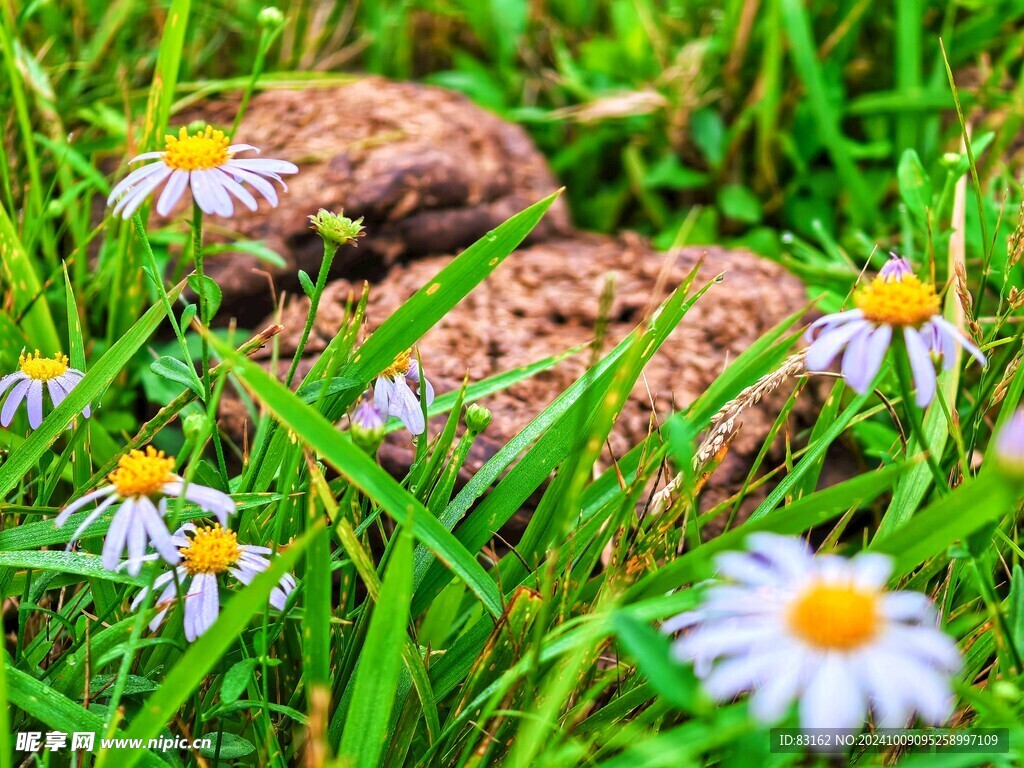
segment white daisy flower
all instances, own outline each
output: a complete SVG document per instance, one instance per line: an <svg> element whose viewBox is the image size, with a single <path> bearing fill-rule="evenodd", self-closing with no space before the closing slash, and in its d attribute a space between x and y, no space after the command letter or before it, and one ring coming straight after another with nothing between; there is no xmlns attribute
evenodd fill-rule
<svg viewBox="0 0 1024 768"><path fill-rule="evenodd" d="M922 408L930 404L935 394L937 384L934 359L942 360L945 370L956 364L957 347L962 347L982 365L986 364L986 357L958 328L944 318L939 310L940 301L934 287L916 277L905 259L894 256L872 281L854 294L856 309L825 315L808 328L805 338L810 344L806 357L806 369L813 372L827 371L842 351L841 372L848 385L862 395L871 385L894 338L900 338L902 348L897 353L907 355L916 387L916 404Z"/></svg>
<svg viewBox="0 0 1024 768"><path fill-rule="evenodd" d="M412 358L411 350L399 354L393 363L378 375L374 387L374 405L383 416L393 416L399 418L412 435L418 435L424 433L425 425L420 401L409 386L410 382L419 385L420 396L425 396L428 408L435 398L434 388L426 378L421 375L418 362Z"/></svg>
<svg viewBox="0 0 1024 768"><path fill-rule="evenodd" d="M85 375L82 371L69 367L68 358L60 352L51 358L43 357L37 349L33 354L21 354L19 360L19 370L0 379L0 397L11 390L0 412L0 426L9 427L22 401L26 403L29 424L32 429L38 428L43 421L44 397L44 384L54 408L58 406ZM88 405L82 410L82 416L89 418L91 411Z"/></svg>
<svg viewBox="0 0 1024 768"><path fill-rule="evenodd" d="M298 168L290 162L272 159L236 158L237 153L248 151L259 152L258 148L247 144L232 144L224 133L207 125L204 130L190 136L183 126L178 136L167 135L164 151L150 152L139 155L130 161L157 160L130 173L114 187L107 201L108 206L115 203L114 214L128 220L156 188L166 181L166 185L157 203L156 210L162 216L167 216L181 198L188 186L196 203L205 213L228 217L234 214L233 196L253 212L258 208L256 199L243 184L248 184L275 207L279 201L273 182L277 182L286 190L281 174L297 174Z"/></svg>
<svg viewBox="0 0 1024 768"><path fill-rule="evenodd" d="M186 638L190 643L207 631L215 622L219 614L219 575L227 572L243 584L248 584L260 573L268 569L271 563L267 556L272 553L271 548L238 544L236 533L219 525L199 528L190 523L180 527L170 539L180 552L181 564L175 569L159 576L154 583L154 589L163 589L156 602L160 610L149 625L151 631L157 631L178 593L178 583L184 596L184 628ZM292 574L285 574L271 592L269 600L272 607L282 611L296 583ZM137 609L149 591L144 588L134 599L131 605L133 610ZM140 557L140 562L155 559L157 555Z"/></svg>
<svg viewBox="0 0 1024 768"><path fill-rule="evenodd" d="M145 451L133 450L119 460L118 467L107 476L110 484L85 495L66 507L55 520L56 527L62 527L72 514L92 502L97 502L96 508L81 522L70 539L69 546L101 515L115 503L121 502L111 522L102 551L102 565L109 570L116 570L122 553L127 550L129 558L127 568L132 575L138 575L147 544L151 544L168 563L174 565L180 561L180 555L164 520L168 511L166 497L182 497L216 516L224 526L229 518L237 509L230 496L214 489L193 483L185 485L183 478L173 472L175 460L149 445Z"/></svg>
<svg viewBox="0 0 1024 768"><path fill-rule="evenodd" d="M718 701L729 701L742 692L753 691L749 709L756 719L772 724L783 718L792 702L798 699L800 725L804 728L858 728L870 707L878 727L904 727L914 713L929 724L942 724L952 713L951 677L961 666L955 642L939 628L931 601L923 594L909 591L885 592L892 560L881 554L862 553L849 560L835 555L814 556L800 539L758 532L748 538L749 552L723 552L715 561L721 576L730 581L710 586L701 607L664 623L663 631L687 630L672 646L677 659L691 661L708 694Z"/></svg>

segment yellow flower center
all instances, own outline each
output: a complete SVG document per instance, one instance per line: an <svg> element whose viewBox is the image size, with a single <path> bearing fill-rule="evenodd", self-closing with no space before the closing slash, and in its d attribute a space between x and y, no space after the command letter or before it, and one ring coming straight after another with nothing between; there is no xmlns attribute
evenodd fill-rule
<svg viewBox="0 0 1024 768"><path fill-rule="evenodd" d="M219 524L197 529L188 545L180 549L183 560L183 566L189 574L194 575L202 573L216 574L225 572L241 558L242 552L237 542L237 534L233 531L223 529Z"/></svg>
<svg viewBox="0 0 1024 768"><path fill-rule="evenodd" d="M915 276L909 275L898 281L887 281L877 276L870 284L860 290L855 297L855 303L862 311L866 319L875 323L896 326L916 326L928 320L939 312L939 298L931 284L925 283Z"/></svg>
<svg viewBox="0 0 1024 768"><path fill-rule="evenodd" d="M407 350L396 357L394 362L382 371L380 375L386 377L394 377L400 375L405 375L409 370L411 366L411 350Z"/></svg>
<svg viewBox="0 0 1024 768"><path fill-rule="evenodd" d="M825 650L849 651L867 643L875 636L879 627L879 601L876 593L859 589L851 585L819 584L811 587L795 601L789 612L788 621L791 630L807 643Z"/></svg>
<svg viewBox="0 0 1024 768"><path fill-rule="evenodd" d="M207 125L205 130L189 136L185 127L181 128L178 136L167 135L163 161L173 169L188 171L208 169L222 166L229 158L229 139L224 133Z"/></svg>
<svg viewBox="0 0 1024 768"><path fill-rule="evenodd" d="M146 451L134 450L120 459L117 468L108 475L108 480L116 487L118 495L122 498L138 496L151 496L159 492L166 483L174 480L174 458L165 456L164 451L157 451L151 446L147 446Z"/></svg>
<svg viewBox="0 0 1024 768"><path fill-rule="evenodd" d="M33 379L44 382L62 375L68 370L68 358L60 352L51 358L43 357L37 349L34 353L26 355L22 353L19 359L20 369L24 374Z"/></svg>

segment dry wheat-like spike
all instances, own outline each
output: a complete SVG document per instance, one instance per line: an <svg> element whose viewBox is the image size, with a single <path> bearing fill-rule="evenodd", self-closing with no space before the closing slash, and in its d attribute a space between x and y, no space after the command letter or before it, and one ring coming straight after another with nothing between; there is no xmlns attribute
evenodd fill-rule
<svg viewBox="0 0 1024 768"><path fill-rule="evenodd" d="M1020 308L1024 303L1024 292L1019 291L1016 287L1011 287L1008 293L1008 301L1011 312Z"/></svg>
<svg viewBox="0 0 1024 768"><path fill-rule="evenodd" d="M1018 263L1024 255L1024 200L1022 202L1018 215L1018 223L1016 227L1009 237L1008 250L1008 267Z"/></svg>
<svg viewBox="0 0 1024 768"><path fill-rule="evenodd" d="M727 403L711 418L711 428L696 451L693 462L694 471L705 465L727 446L743 424L737 420L746 409L757 404L777 389L787 379L803 372L806 350L802 350L788 357L780 367L743 390L732 400ZM682 471L652 497L648 514L658 515L671 504L684 478Z"/></svg>
<svg viewBox="0 0 1024 768"><path fill-rule="evenodd" d="M744 389L732 400L728 402L711 418L710 423L716 425L728 416L735 417L747 408L758 403L766 396L774 392L786 379L803 372L806 350L802 350L787 358L778 369L764 376L752 385Z"/></svg>
<svg viewBox="0 0 1024 768"><path fill-rule="evenodd" d="M994 389L992 400L992 406L998 405L1003 400L1014 377L1020 365L1021 360L1021 356L1015 356L1007 366L1003 376Z"/></svg>
<svg viewBox="0 0 1024 768"><path fill-rule="evenodd" d="M967 328L976 344L980 345L982 341L980 325L974 320L973 298L968 289L965 265L960 261L956 261L954 269L955 275L954 288L965 316Z"/></svg>

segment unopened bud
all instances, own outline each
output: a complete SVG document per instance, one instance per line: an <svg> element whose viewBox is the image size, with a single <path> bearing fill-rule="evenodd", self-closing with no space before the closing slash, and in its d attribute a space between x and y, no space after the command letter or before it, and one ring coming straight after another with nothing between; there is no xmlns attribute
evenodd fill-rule
<svg viewBox="0 0 1024 768"><path fill-rule="evenodd" d="M492 414L490 410L482 406L475 404L470 404L466 411L466 423L469 430L475 433L480 433L484 431L490 423L492 419Z"/></svg>
<svg viewBox="0 0 1024 768"><path fill-rule="evenodd" d="M182 419L182 428L184 436L188 439L203 439L207 431L207 425L208 421L206 415L197 413L191 413Z"/></svg>
<svg viewBox="0 0 1024 768"><path fill-rule="evenodd" d="M260 26L266 29L274 29L282 25L285 20L283 13L277 7L271 6L262 8L257 17L257 21Z"/></svg>
<svg viewBox="0 0 1024 768"><path fill-rule="evenodd" d="M357 238L363 236L362 217L354 221L341 213L335 214L321 208L317 214L309 216L311 226L326 243L339 247L349 244L355 245Z"/></svg>
<svg viewBox="0 0 1024 768"><path fill-rule="evenodd" d="M385 436L385 423L380 414L370 401L364 400L350 418L350 432L353 442L361 449L373 455L379 447Z"/></svg>

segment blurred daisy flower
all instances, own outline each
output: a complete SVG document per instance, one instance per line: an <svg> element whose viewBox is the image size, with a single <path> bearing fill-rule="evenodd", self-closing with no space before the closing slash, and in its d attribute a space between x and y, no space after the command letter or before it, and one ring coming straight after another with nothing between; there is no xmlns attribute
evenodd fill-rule
<svg viewBox="0 0 1024 768"><path fill-rule="evenodd" d="M199 528L189 522L180 528L169 538L180 553L180 565L172 571L163 574L154 581L153 588L162 592L156 602L160 610L149 625L151 631L158 629L177 594L178 583L184 596L184 627L186 639L191 642L207 631L215 622L219 614L219 575L229 573L242 584L248 584L260 573L269 569L271 548L238 544L236 533L219 525ZM274 608L283 611L288 596L297 585L292 574L285 574L271 593L269 601ZM148 592L148 588L142 590L134 599L131 605L133 610L137 609ZM156 559L156 555L143 556L140 561Z"/></svg>
<svg viewBox="0 0 1024 768"><path fill-rule="evenodd" d="M942 724L952 713L951 677L961 666L955 642L938 628L933 604L924 594L908 591L884 591L892 567L889 557L864 552L849 560L833 555L814 556L800 539L760 532L748 537L749 552L725 552L715 559L720 575L729 581L710 586L700 607L666 622L663 631L687 630L672 646L677 659L692 662L709 695L724 702L747 690L754 692L749 707L754 717L768 724L781 720L792 702L799 699L799 720L802 728L858 728L870 707L878 727L903 727L915 712L927 723Z"/></svg>
<svg viewBox="0 0 1024 768"><path fill-rule="evenodd" d="M83 372L69 366L67 357L59 353L52 357L43 357L38 350L31 354L22 353L19 359L19 370L0 379L0 397L11 390L0 412L0 426L9 427L22 401L26 403L29 424L32 429L38 428L43 421L44 383L54 409L59 405L84 376ZM90 414L90 407L86 405L81 414L88 418Z"/></svg>
<svg viewBox="0 0 1024 768"><path fill-rule="evenodd" d="M193 483L185 485L183 478L173 472L175 460L149 445L145 452L135 449L120 459L117 468L108 475L109 484L82 497L66 507L55 520L56 527L62 527L74 512L93 502L97 502L96 508L80 523L69 541L69 546L75 542L85 529L110 507L120 502L105 539L102 554L103 567L115 571L122 553L127 549L129 558L127 569L130 574L138 576L147 544L151 544L166 561L173 565L179 563L180 555L164 520L167 513L167 497L182 497L217 517L222 525L226 525L228 517L236 511L236 505L230 496L211 488Z"/></svg>
<svg viewBox="0 0 1024 768"><path fill-rule="evenodd" d="M243 184L248 184L274 207L279 202L273 181L286 188L280 174L296 174L299 168L289 162L271 159L235 158L236 153L247 151L259 152L258 148L247 144L231 144L225 133L208 126L191 136L183 126L178 136L167 135L164 151L144 153L132 159L131 163L146 160L156 160L132 172L114 187L107 200L108 205L115 204L114 214L129 219L155 189L166 181L166 185L157 203L156 210L162 216L167 216L188 188L202 212L227 217L234 215L233 197L254 212L257 207L257 200Z"/></svg>
<svg viewBox="0 0 1024 768"><path fill-rule="evenodd" d="M1008 475L1014 478L1024 478L1024 408L1016 410L1013 414L996 434L993 442L995 458L998 467Z"/></svg>
<svg viewBox="0 0 1024 768"><path fill-rule="evenodd" d="M412 435L418 435L424 433L425 425L421 403L410 387L409 383L418 384L421 397L425 394L427 407L434 401L434 390L431 384L421 373L418 362L412 357L411 349L398 355L393 363L378 375L374 387L374 404L382 415L398 417Z"/></svg>
<svg viewBox="0 0 1024 768"><path fill-rule="evenodd" d="M918 406L925 407L932 401L937 386L933 356L943 362L944 370L955 365L957 348L962 346L984 366L987 359L962 332L941 315L939 298L933 286L916 277L907 261L894 255L874 280L854 294L856 309L830 314L814 322L807 330L805 338L811 344L807 352L806 365L808 371L826 371L843 349L841 372L848 385L859 393L864 394L874 381L895 332L900 332L917 389L916 400Z"/></svg>

